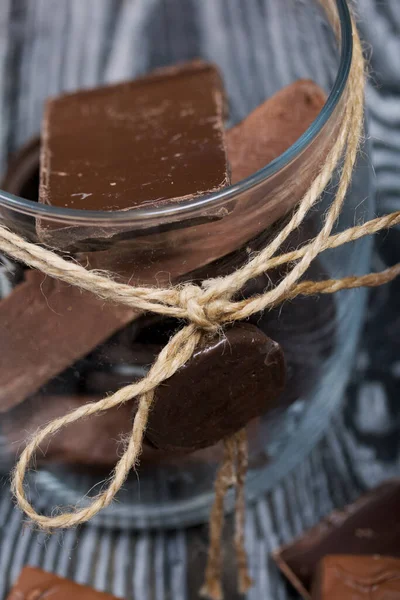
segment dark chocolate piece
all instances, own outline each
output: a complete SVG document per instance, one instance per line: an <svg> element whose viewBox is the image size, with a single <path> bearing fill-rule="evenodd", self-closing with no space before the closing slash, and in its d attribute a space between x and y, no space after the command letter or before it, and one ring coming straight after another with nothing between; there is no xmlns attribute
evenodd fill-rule
<svg viewBox="0 0 400 600"><path fill-rule="evenodd" d="M313 587L312 600L391 600L400 599L400 559L375 555L367 556L337 555L325 557L319 564L317 577Z"/></svg>
<svg viewBox="0 0 400 600"><path fill-rule="evenodd" d="M48 101L43 126L39 201L53 206L89 210L115 211L163 205L191 199L220 190L229 184L229 178L225 144L224 121L225 104L222 81L216 67L202 61L193 62L157 70L148 76L129 82L68 94ZM40 226L42 235L46 238L47 226L43 221Z"/></svg>
<svg viewBox="0 0 400 600"><path fill-rule="evenodd" d="M43 600L51 597L52 600L117 600L115 597L107 593L97 591L90 587L78 584L74 582L44 571L40 569L26 566L23 569L17 581L11 591L7 600Z"/></svg>
<svg viewBox="0 0 400 600"><path fill-rule="evenodd" d="M38 391L41 386L104 341L134 318L137 313L128 307L113 305L77 288L52 279L36 271L25 271L26 279L14 289L12 293L0 302L0 412L4 412L30 395Z"/></svg>
<svg viewBox="0 0 400 600"><path fill-rule="evenodd" d="M278 565L294 586L305 598L309 598L312 579L315 574L317 566L324 556L336 554L347 554L362 555L379 554L400 557L400 479L393 479L379 486L360 498L354 503L339 511L335 511L320 523L297 539L281 548L273 555Z"/></svg>
<svg viewBox="0 0 400 600"><path fill-rule="evenodd" d="M283 354L278 344L270 339L254 326L246 324L238 324L225 332L224 336L208 343L196 352L186 365L157 389L154 406L150 414L146 434L147 439L158 449L191 451L209 446L243 428L253 419L276 407L285 382L285 366Z"/></svg>
<svg viewBox="0 0 400 600"><path fill-rule="evenodd" d="M326 95L322 89L311 80L298 80L279 91L253 111L244 121L227 131L227 139L228 155L232 172L232 184L248 177L277 158L298 140L317 117L326 101Z"/></svg>

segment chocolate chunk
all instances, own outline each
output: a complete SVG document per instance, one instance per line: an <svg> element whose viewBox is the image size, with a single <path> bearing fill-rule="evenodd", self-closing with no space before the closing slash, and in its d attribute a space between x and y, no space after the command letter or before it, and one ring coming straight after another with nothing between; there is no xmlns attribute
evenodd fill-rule
<svg viewBox="0 0 400 600"><path fill-rule="evenodd" d="M36 568L25 566L10 593L7 600L43 600L50 597L54 600L117 600L115 597L107 593L99 592L90 587L78 584L74 582Z"/></svg>
<svg viewBox="0 0 400 600"><path fill-rule="evenodd" d="M176 67L161 69L135 81L65 95L48 101L44 121L39 202L63 208L112 211L161 206L194 198L223 189L229 182L223 124L225 103L221 77L213 65L200 61L194 61ZM43 221L40 226L42 236L47 239L50 232ZM93 236L106 234L101 227L97 232L93 227ZM57 235L53 228L52 237Z"/></svg>
<svg viewBox="0 0 400 600"><path fill-rule="evenodd" d="M399 558L386 557L377 555L367 556L338 555L325 557L319 565L316 580L313 585L312 600L386 600L400 598L400 562Z"/></svg>
<svg viewBox="0 0 400 600"><path fill-rule="evenodd" d="M134 318L135 311L126 307L113 305L75 287L47 277L37 271L26 271L26 280L16 287L13 292L0 302L0 412L4 412L38 390L46 382L89 352Z"/></svg>
<svg viewBox="0 0 400 600"><path fill-rule="evenodd" d="M309 598L312 579L315 574L318 563L327 555L342 554L367 555L372 554L379 554L400 557L400 479L393 479L379 486L363 496L354 503L339 511L335 511L319 524L291 543L279 549L274 555L276 562L286 576L304 598Z"/></svg>
<svg viewBox="0 0 400 600"><path fill-rule="evenodd" d="M130 402L89 418L78 421L69 427L63 429L55 434L38 455L37 460L39 464L46 463L58 463L109 468L115 465L120 455L121 448L120 443L122 438L131 433L132 421L136 406L134 402ZM2 438L6 440L13 455L18 454L24 447L23 441L45 424L87 403L100 400L101 396L94 397L86 396L49 396L39 395L28 399L23 405L19 405L4 415L1 420L1 430Z"/></svg>
<svg viewBox="0 0 400 600"><path fill-rule="evenodd" d="M248 177L277 158L298 140L317 117L326 101L326 95L322 89L311 80L299 80L284 88L258 107L243 121L228 131L227 136L228 155L232 172L232 184Z"/></svg>
<svg viewBox="0 0 400 600"><path fill-rule="evenodd" d="M197 351L187 364L157 389L154 406L150 414L146 434L148 440L157 448L165 450L183 450L191 451L209 446L241 429L253 419L276 407L284 385L285 375L285 367L283 354L278 344L271 340L255 327L247 324L238 324L225 332L224 336L208 343Z"/></svg>

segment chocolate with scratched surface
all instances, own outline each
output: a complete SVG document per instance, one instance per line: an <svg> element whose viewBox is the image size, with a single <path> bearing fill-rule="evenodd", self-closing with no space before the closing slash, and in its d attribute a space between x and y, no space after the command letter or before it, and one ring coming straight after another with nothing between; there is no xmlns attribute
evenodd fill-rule
<svg viewBox="0 0 400 600"><path fill-rule="evenodd" d="M8 596L7 600L41 600L47 598L54 600L117 600L115 597L107 593L97 591L90 587L78 584L74 582L44 571L40 569L26 566L23 569L17 581Z"/></svg>
<svg viewBox="0 0 400 600"><path fill-rule="evenodd" d="M220 190L229 184L224 125L225 101L222 82L217 67L199 60L158 70L137 80L68 94L49 100L46 107L42 131L41 169L39 201L54 207L101 211L120 211L136 208L156 207L191 199ZM38 230L42 237L56 236L57 229L41 221ZM91 237L105 235L106 228L92 228Z"/></svg>
<svg viewBox="0 0 400 600"><path fill-rule="evenodd" d="M386 482L360 497L357 501L341 510L334 511L315 527L306 532L299 538L279 549L274 555L274 559L283 572L304 598L310 598L312 579L316 572L317 566L324 556L338 554L345 554L364 555L379 554L400 557L400 479L394 479Z"/></svg>
<svg viewBox="0 0 400 600"><path fill-rule="evenodd" d="M400 559L391 557L377 555L365 556L342 555L326 556L319 565L316 579L313 586L312 600L394 600L400 598Z"/></svg>

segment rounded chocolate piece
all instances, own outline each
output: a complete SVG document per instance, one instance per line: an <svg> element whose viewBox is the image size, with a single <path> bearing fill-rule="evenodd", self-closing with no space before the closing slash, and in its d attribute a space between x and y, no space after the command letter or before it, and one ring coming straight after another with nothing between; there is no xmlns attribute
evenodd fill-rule
<svg viewBox="0 0 400 600"><path fill-rule="evenodd" d="M237 324L225 332L224 336L203 345L183 367L156 390L154 405L148 421L146 436L148 441L158 449L178 451L191 451L210 446L241 429L251 420L277 407L280 394L283 390L285 381L285 363L282 348L253 325L245 324Z"/></svg>

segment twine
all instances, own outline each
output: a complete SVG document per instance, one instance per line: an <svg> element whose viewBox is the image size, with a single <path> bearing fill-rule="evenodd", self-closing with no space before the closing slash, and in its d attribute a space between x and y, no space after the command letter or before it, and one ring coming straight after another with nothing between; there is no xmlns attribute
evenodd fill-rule
<svg viewBox="0 0 400 600"><path fill-rule="evenodd" d="M88 270L77 264L65 260L50 250L28 242L4 227L0 227L0 249L13 258L52 277L93 293L105 300L144 311L185 319L188 323L171 338L154 363L146 377L97 402L89 403L39 429L23 450L13 474L12 487L19 506L34 522L44 529L67 528L86 522L111 503L139 458L149 413L153 402L155 389L188 361L204 336L216 333L225 324L240 320L300 295L327 293L364 286L373 287L390 281L400 274L400 263L381 273L320 282L299 281L317 255L328 248L333 248L400 223L400 211L349 229L336 235L330 235L340 213L352 175L363 127L364 65L360 40L353 21L353 57L341 124L336 140L319 172L287 224L267 247L240 269L225 277L206 280L199 286L189 283L162 289L146 287L133 287L114 281L110 275ZM109 485L82 508L50 516L39 515L28 500L24 488L24 479L37 451L44 440L66 426L86 417L103 412L132 400L138 397L138 407L129 439L109 481ZM245 513L244 482L247 465L247 449L244 431L224 441L224 458L216 479L216 496L210 523L210 550L203 593L215 599L222 598L221 575L222 562L221 539L224 517L224 497L231 484L236 487L235 546L238 564L239 589L244 593L251 585L244 546L244 519ZM317 236L302 248L279 256L274 256L290 233L299 227L326 187L341 162L341 179L331 205L325 216L323 227ZM240 301L231 300L247 281L274 267L286 263L291 266L284 279L275 287L262 294ZM330 0L323 3L330 7Z"/></svg>

